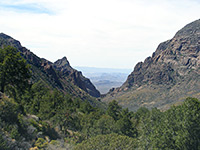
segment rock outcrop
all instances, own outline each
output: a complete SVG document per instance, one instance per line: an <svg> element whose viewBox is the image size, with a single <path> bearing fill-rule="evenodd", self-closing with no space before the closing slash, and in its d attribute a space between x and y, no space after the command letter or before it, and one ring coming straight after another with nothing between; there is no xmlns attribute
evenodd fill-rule
<svg viewBox="0 0 200 150"><path fill-rule="evenodd" d="M124 107L128 107L129 109L134 110L141 106L144 106L150 108L154 107L158 107L163 109L167 109L170 105L179 103L186 97L190 96L200 98L200 19L187 25L175 34L175 35L172 39L165 42L161 43L151 57L147 57L144 62L140 62L135 66L134 70L128 77L125 83L121 87L114 90L110 91L104 99L104 101L109 101L113 99L117 99Z"/></svg>
<svg viewBox="0 0 200 150"><path fill-rule="evenodd" d="M91 95L91 96L96 97L100 97L100 93L91 82L90 80L82 75L82 72L76 70L71 67L69 62L68 61L66 57L62 57L64 58L57 60L54 64L53 62L53 67L59 72L60 72L63 77L66 77L70 79L72 83L85 91Z"/></svg>

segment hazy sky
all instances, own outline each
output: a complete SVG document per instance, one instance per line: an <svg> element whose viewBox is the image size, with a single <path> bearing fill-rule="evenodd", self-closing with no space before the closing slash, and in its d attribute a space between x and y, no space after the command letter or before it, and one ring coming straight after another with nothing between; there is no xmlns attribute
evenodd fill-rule
<svg viewBox="0 0 200 150"><path fill-rule="evenodd" d="M133 68L138 61L142 61L156 50L158 44L172 38L177 31L187 24L200 18L200 0L0 0L0 32L7 34L20 41L22 45L29 49L40 57L43 57L53 62L62 57L66 56L72 66L108 67L109 68Z"/></svg>

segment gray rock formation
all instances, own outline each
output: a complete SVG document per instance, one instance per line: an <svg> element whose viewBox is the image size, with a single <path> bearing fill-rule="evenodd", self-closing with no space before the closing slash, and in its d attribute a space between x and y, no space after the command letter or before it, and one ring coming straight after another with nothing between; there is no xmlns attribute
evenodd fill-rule
<svg viewBox="0 0 200 150"><path fill-rule="evenodd" d="M104 99L104 101L109 101L113 99L117 99L124 107L128 107L129 109L134 110L141 106L145 106L149 108L158 107L164 109L169 108L170 105L178 103L184 100L184 98L190 96L200 98L200 19L187 25L179 31L176 34L172 39L165 42L161 43L151 57L147 57L144 62L140 62L135 66L134 70L128 77L125 83L121 87L110 92Z"/></svg>
<svg viewBox="0 0 200 150"><path fill-rule="evenodd" d="M76 85L80 88L82 89L91 95L91 96L96 97L100 97L100 93L91 82L90 80L82 75L82 72L76 70L71 67L69 62L68 61L66 57L62 57L64 58L57 60L54 64L53 62L53 67L58 71L60 72L63 77L68 77L70 78L72 83Z"/></svg>

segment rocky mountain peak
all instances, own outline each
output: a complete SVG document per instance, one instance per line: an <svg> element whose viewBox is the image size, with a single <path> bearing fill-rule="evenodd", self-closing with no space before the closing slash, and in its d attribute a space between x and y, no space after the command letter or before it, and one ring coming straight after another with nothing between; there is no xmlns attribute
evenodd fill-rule
<svg viewBox="0 0 200 150"><path fill-rule="evenodd" d="M61 72L69 74L70 73L74 70L70 65L70 64L66 57L61 58L63 59L58 59L57 61L53 63L53 67L57 70L61 71Z"/></svg>
<svg viewBox="0 0 200 150"><path fill-rule="evenodd" d="M200 36L200 20L197 20L187 25L177 32L173 38L161 43L151 57L147 57L144 62L139 62L135 67L132 73L128 77L125 83L121 87L114 90L107 94L107 97L104 98L105 102L113 99L117 99L122 102L128 104L134 104L127 107L131 109L137 108L141 106L152 107L164 107L164 105L178 101L179 101L185 97L191 96L199 98L200 96ZM130 102L123 102L121 101L126 100Z"/></svg>
<svg viewBox="0 0 200 150"><path fill-rule="evenodd" d="M66 66L70 66L70 64L66 57L61 58L63 59L59 59L53 64L56 64L58 66L64 66L62 67Z"/></svg>
<svg viewBox="0 0 200 150"><path fill-rule="evenodd" d="M133 85L142 85L145 83L164 84L162 83L168 84L172 83L174 84L179 81L192 70L195 73L200 74L200 37L200 19L187 25L177 32L174 37L170 40L164 42L159 45L152 57L147 57L144 62L139 62L134 69L134 70L128 79L124 86L128 86Z"/></svg>
<svg viewBox="0 0 200 150"><path fill-rule="evenodd" d="M100 93L96 88L91 82L90 80L82 75L82 72L76 70L71 67L69 62L68 61L66 57L62 57L64 58L57 60L54 64L53 62L53 67L62 74L63 77L68 77L71 81L71 82L91 95L91 96L96 97L100 97Z"/></svg>
<svg viewBox="0 0 200 150"><path fill-rule="evenodd" d="M175 38L186 37L197 35L199 35L200 33L200 19L195 21L191 23L190 23L185 26L175 34Z"/></svg>

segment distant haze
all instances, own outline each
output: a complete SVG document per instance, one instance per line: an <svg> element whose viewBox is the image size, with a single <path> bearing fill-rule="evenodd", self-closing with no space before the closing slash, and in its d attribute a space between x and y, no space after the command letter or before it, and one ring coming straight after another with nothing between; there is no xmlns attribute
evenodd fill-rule
<svg viewBox="0 0 200 150"><path fill-rule="evenodd" d="M75 68L83 73L83 75L90 79L91 81L96 87L100 92L101 94L105 94L112 88L120 87L125 81L130 73L131 73L132 69L124 69L108 68L104 68L86 67L73 67Z"/></svg>
<svg viewBox="0 0 200 150"><path fill-rule="evenodd" d="M101 68L93 67L89 67L75 66L74 68L78 70L83 71L81 72L85 75L92 73L121 73L130 74L133 70L132 68L128 69L116 68Z"/></svg>

